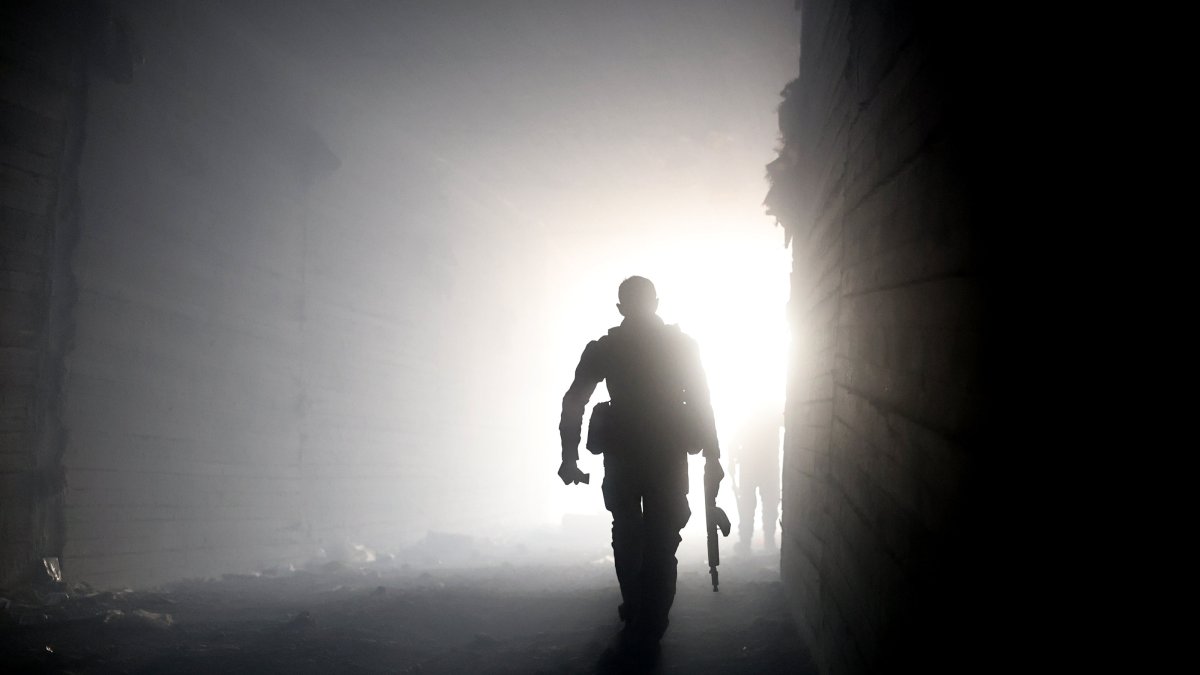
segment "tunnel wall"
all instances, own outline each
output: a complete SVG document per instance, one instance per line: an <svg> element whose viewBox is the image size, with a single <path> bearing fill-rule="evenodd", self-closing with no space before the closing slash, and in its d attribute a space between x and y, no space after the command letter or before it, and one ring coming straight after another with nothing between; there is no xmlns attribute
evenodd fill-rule
<svg viewBox="0 0 1200 675"><path fill-rule="evenodd" d="M237 3L93 2L6 4L2 140L3 391L0 446L2 586L28 578L38 557L61 554L67 579L105 586L146 586L183 577L250 571L320 559L363 560L374 550L396 551L436 530L492 533L508 514L494 497L524 470L504 455L521 442L520 396L494 401L497 383L521 381L520 365L496 357L516 339L504 318L528 302L537 280L513 268L530 241L505 208L401 127L403 121L360 98L363 92L314 73L262 34Z"/></svg>
<svg viewBox="0 0 1200 675"><path fill-rule="evenodd" d="M922 3L802 0L800 77L786 88L779 115L784 147L769 171L773 183L766 204L787 230L794 253L790 314L792 333L784 467L782 573L794 612L823 672L936 671L979 645L971 636L986 633L979 585L987 582L974 539L990 525L980 504L986 491L978 478L988 450L982 440L988 403L984 353L989 295L974 182L980 175L970 160L975 123L983 120L955 80L956 59L970 60L971 51L950 49L946 36L963 29Z"/></svg>
<svg viewBox="0 0 1200 675"><path fill-rule="evenodd" d="M78 284L73 348L66 357L66 534L64 569L70 578L100 585L143 585L175 578L269 566L300 557L305 541L299 450L302 396L304 219L306 214L305 156L293 150L294 138L304 139L304 120L288 107L287 95L262 62L200 12L181 3L128 4L112 7L110 20L126 43L123 78L92 71L80 182L83 217L71 268Z"/></svg>
<svg viewBox="0 0 1200 675"><path fill-rule="evenodd" d="M444 484L451 456L464 447L457 432L470 425L463 410L453 408L454 392L445 387L446 373L459 369L445 345L453 337L444 322L458 259L447 238L454 215L437 196L441 179L387 128L386 114L358 111L354 128L331 132L342 165L312 189L305 249L302 448L303 479L310 538L315 548L331 556L358 555L348 547L359 545L391 551L423 537L428 529L460 529L453 518L471 510L465 487Z"/></svg>
<svg viewBox="0 0 1200 675"><path fill-rule="evenodd" d="M30 581L42 558L61 555L63 479L62 463L62 354L69 338L69 309L74 292L66 265L76 226L75 166L80 146L85 85L82 31L83 18L73 2L12 2L0 9L0 288L0 589Z"/></svg>
<svg viewBox="0 0 1200 675"><path fill-rule="evenodd" d="M65 569L70 578L98 584L143 586L184 577L246 572L313 560L365 558L367 548L391 550L423 534L434 499L433 463L440 457L425 424L439 400L431 385L437 336L417 329L438 319L438 242L437 215L404 210L413 195L391 184L405 158L402 150L366 132L353 144L339 116L362 116L257 38L245 22L214 4L113 2L110 15L128 38L127 73L115 79L93 71L80 173L82 224L71 267L80 289L74 310L75 340L66 360ZM399 227L401 214L428 223L424 228Z"/></svg>

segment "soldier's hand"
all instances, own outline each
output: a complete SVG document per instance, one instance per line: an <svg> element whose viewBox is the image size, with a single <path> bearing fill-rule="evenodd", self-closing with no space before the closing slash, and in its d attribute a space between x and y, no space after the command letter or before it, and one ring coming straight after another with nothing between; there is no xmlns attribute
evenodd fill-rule
<svg viewBox="0 0 1200 675"><path fill-rule="evenodd" d="M707 479L711 478L715 483L719 483L724 478L725 473L718 460L713 458L707 458L704 468L705 478Z"/></svg>
<svg viewBox="0 0 1200 675"><path fill-rule="evenodd" d="M589 475L581 471L575 461L563 461L558 470L558 475L565 485L578 484L582 482L587 483L589 479Z"/></svg>

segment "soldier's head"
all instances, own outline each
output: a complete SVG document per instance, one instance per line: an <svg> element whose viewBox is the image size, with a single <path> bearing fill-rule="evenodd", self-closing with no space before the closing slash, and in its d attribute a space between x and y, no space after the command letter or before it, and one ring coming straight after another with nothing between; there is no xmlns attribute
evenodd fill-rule
<svg viewBox="0 0 1200 675"><path fill-rule="evenodd" d="M618 302L617 307L621 315L627 317L644 317L652 315L656 312L658 305L658 300L655 287L650 280L640 276L631 276L623 281L618 288Z"/></svg>

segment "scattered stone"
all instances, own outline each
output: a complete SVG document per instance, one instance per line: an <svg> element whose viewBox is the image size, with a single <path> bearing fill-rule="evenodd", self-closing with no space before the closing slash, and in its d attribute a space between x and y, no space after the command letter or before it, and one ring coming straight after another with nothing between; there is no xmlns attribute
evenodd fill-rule
<svg viewBox="0 0 1200 675"><path fill-rule="evenodd" d="M489 634L480 632L482 633L476 633L470 645L471 647L479 649L490 649L499 644L498 640Z"/></svg>
<svg viewBox="0 0 1200 675"><path fill-rule="evenodd" d="M248 580L260 577L262 573L256 572L249 574L222 574L222 581L227 581Z"/></svg>
<svg viewBox="0 0 1200 675"><path fill-rule="evenodd" d="M150 628L161 629L170 628L174 623L173 617L169 614L151 612L139 609L126 612L122 610L114 609L104 613L102 621L107 624L120 624L141 626Z"/></svg>
<svg viewBox="0 0 1200 675"><path fill-rule="evenodd" d="M291 628L300 628L315 626L315 620L308 610L303 610L287 623L287 626Z"/></svg>
<svg viewBox="0 0 1200 675"><path fill-rule="evenodd" d="M48 606L54 606L59 605L67 601L70 597L66 592L52 592L42 597L42 604Z"/></svg>
<svg viewBox="0 0 1200 675"><path fill-rule="evenodd" d="M18 624L24 626L41 625L49 622L49 616L42 613L33 613L31 614L23 614L18 619Z"/></svg>
<svg viewBox="0 0 1200 675"><path fill-rule="evenodd" d="M42 568L45 574L46 580L56 583L61 583L63 580L61 565L58 557L47 557L42 559Z"/></svg>

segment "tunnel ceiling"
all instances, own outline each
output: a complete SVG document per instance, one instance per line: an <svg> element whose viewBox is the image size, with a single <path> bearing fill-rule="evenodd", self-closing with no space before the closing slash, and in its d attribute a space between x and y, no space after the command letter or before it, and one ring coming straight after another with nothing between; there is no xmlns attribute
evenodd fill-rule
<svg viewBox="0 0 1200 675"><path fill-rule="evenodd" d="M414 154L451 169L470 189L490 192L525 219L563 230L596 228L595 220L579 217L588 204L605 204L604 228L643 227L635 215L668 200L687 202L730 193L729 173L747 176L747 185L736 198L756 205L762 198L763 165L772 158L759 139L776 135L770 102L792 73L762 68L763 63L791 61L776 54L795 52L794 26L776 21L780 7L751 9L713 2L650 6L639 3L564 6L554 2L504 3L461 3L458 10L418 3L344 2L245 3L227 0L220 4L231 24L324 94L332 93L331 126L353 126L358 118L385 118Z"/></svg>

